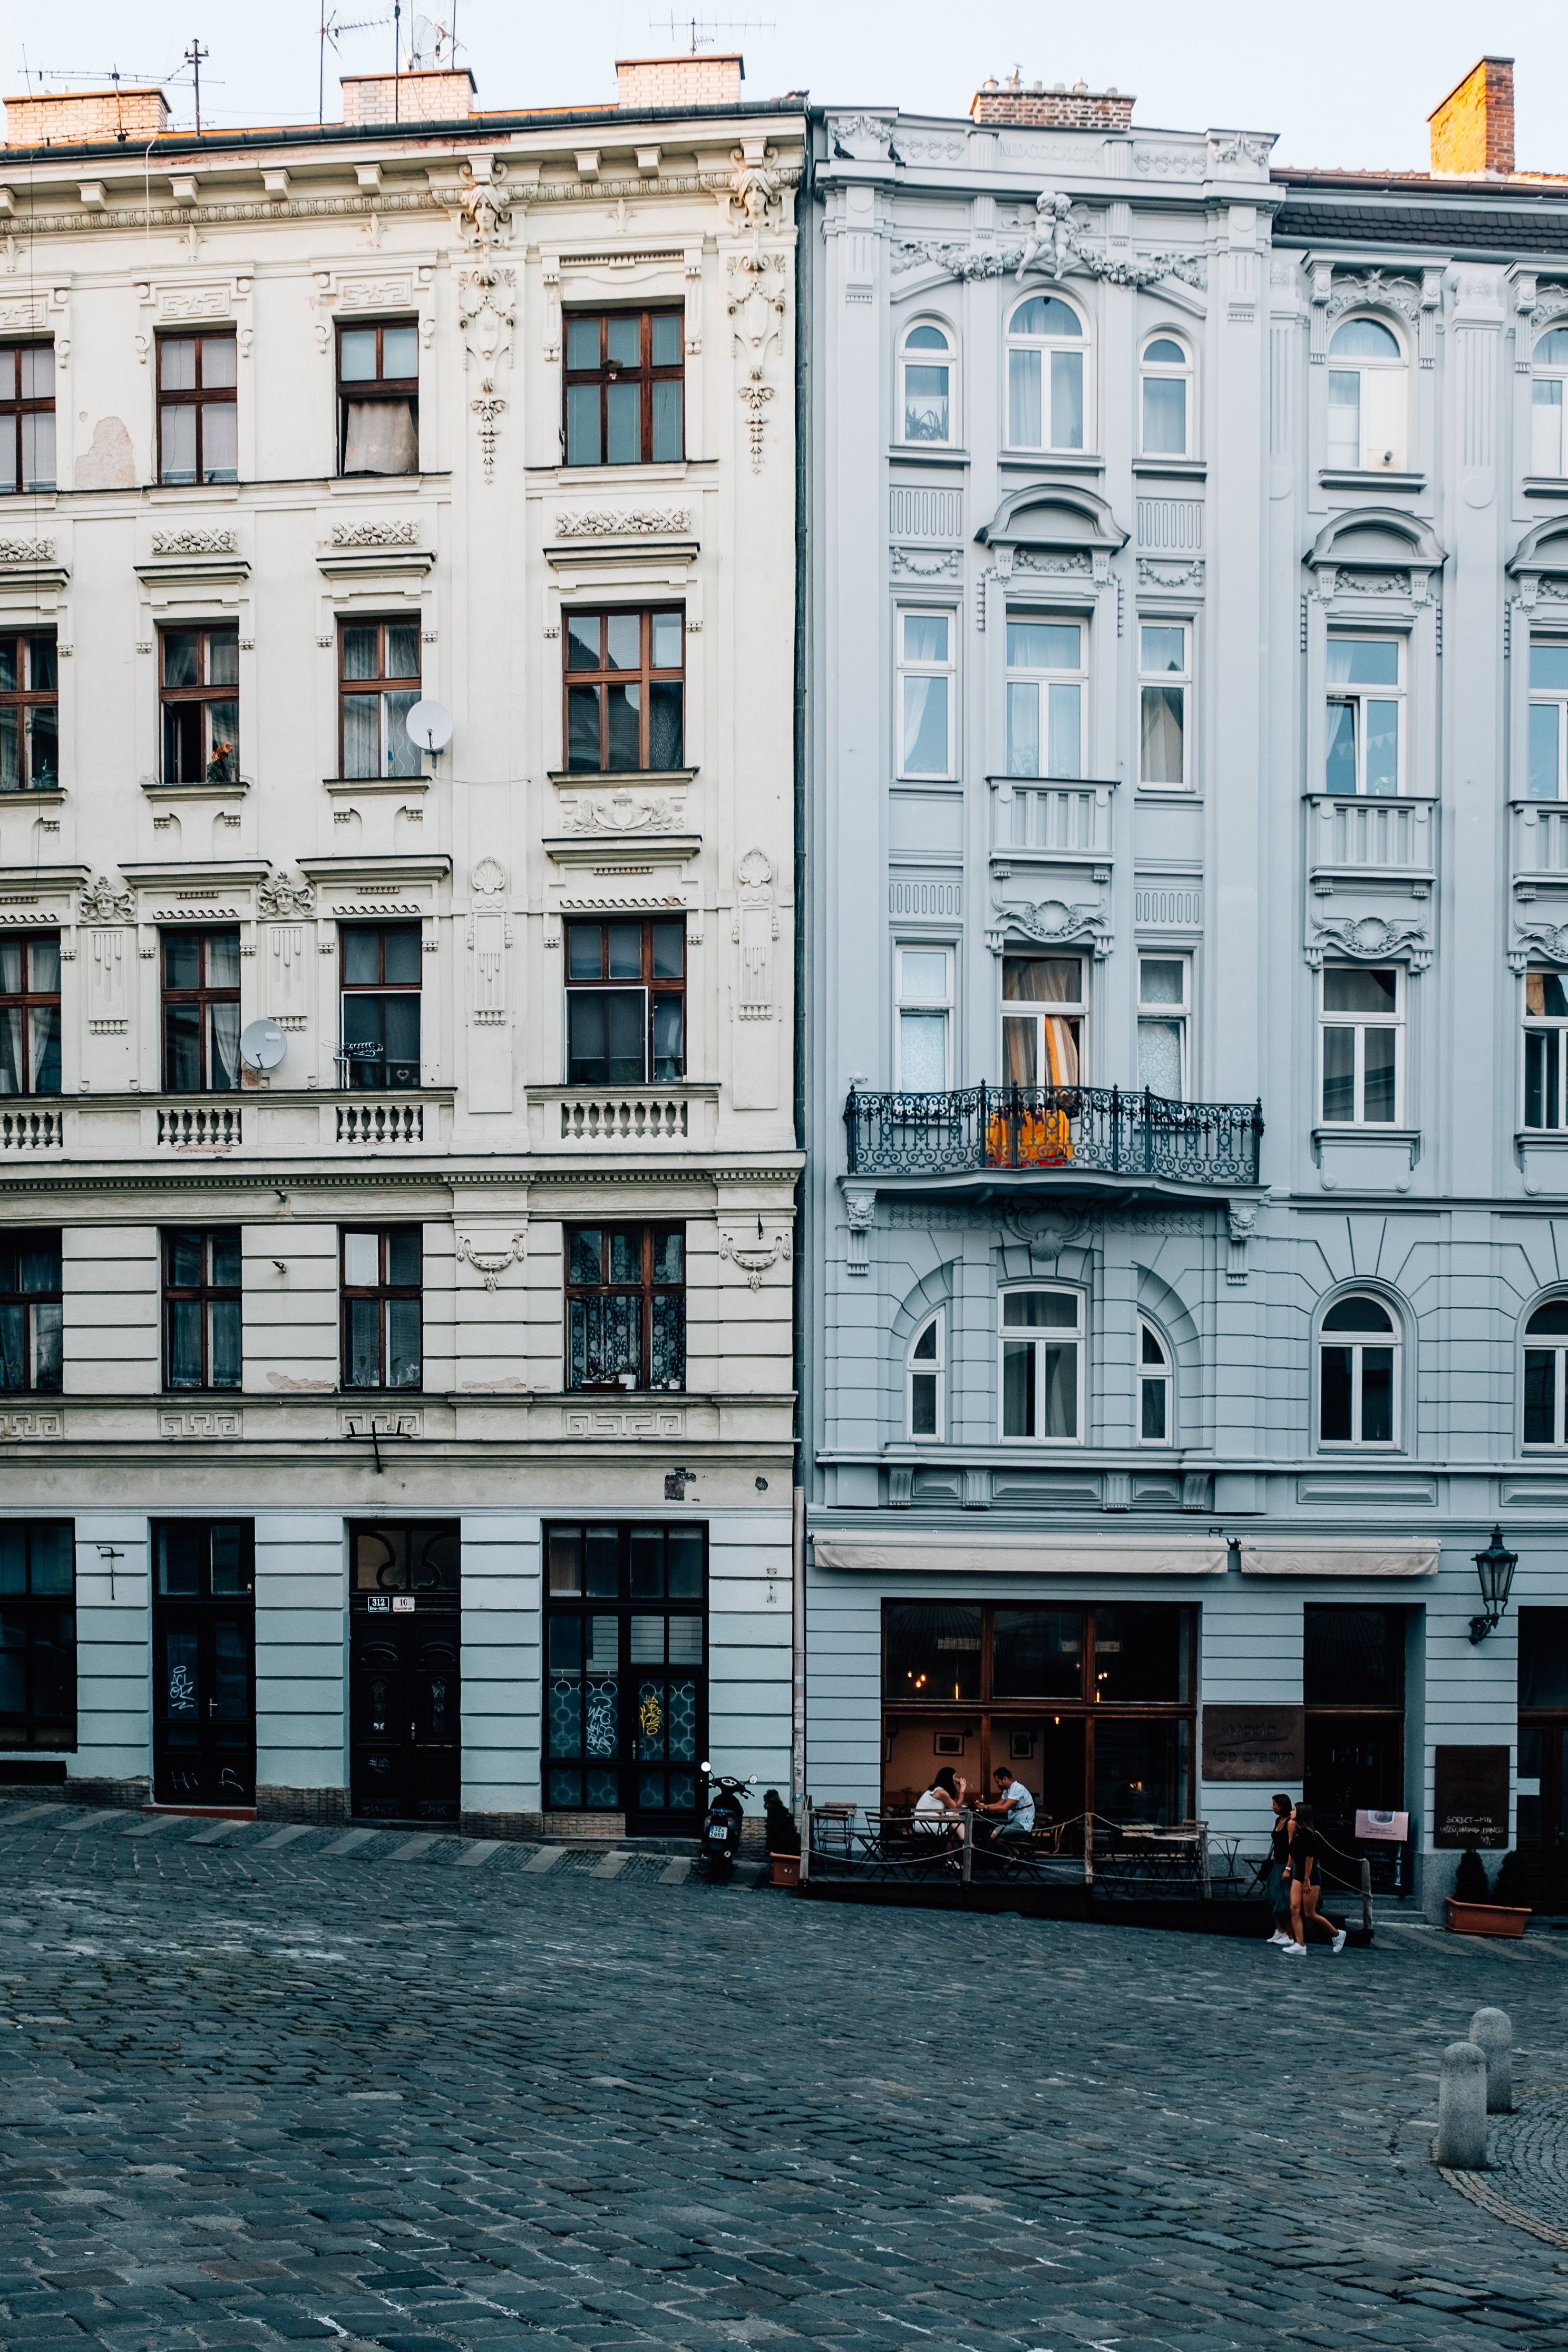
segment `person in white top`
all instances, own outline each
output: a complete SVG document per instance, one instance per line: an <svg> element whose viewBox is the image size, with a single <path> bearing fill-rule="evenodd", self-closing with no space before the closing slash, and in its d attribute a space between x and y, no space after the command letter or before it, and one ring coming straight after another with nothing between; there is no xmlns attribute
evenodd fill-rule
<svg viewBox="0 0 1568 2352"><path fill-rule="evenodd" d="M951 1767L943 1767L936 1773L932 1783L917 1800L915 1809L915 1826L922 1834L932 1834L955 1826L962 1810L967 1783L956 1774Z"/></svg>
<svg viewBox="0 0 1568 2352"><path fill-rule="evenodd" d="M1032 1793L1005 1767L998 1767L994 1775L998 1790L996 1801L979 1803L976 1809L980 1812L999 1818L990 1834L997 1837L1032 1832L1035 1822L1035 1802Z"/></svg>

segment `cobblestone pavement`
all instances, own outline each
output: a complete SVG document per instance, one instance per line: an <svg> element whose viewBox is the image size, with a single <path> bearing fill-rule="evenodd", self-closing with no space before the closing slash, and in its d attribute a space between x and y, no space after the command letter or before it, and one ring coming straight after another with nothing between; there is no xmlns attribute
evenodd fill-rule
<svg viewBox="0 0 1568 2352"><path fill-rule="evenodd" d="M1490 1946L1406 1925L1381 1927L1373 1949L1286 1962L1264 1946L1132 1929L850 1909L685 1878L662 1857L538 1864L549 1850L254 1828L231 1833L15 1803L0 1813L0 2345L149 2348L336 2342L347 2352L663 2346L955 2348L955 2352L1254 2352L1271 2346L1568 2347L1568 2256L1459 2195L1428 2162L1438 2052L1485 2002L1513 2016L1522 2119L1564 2114L1568 1933ZM1561 2212L1562 2146L1545 2134L1534 2193Z"/></svg>

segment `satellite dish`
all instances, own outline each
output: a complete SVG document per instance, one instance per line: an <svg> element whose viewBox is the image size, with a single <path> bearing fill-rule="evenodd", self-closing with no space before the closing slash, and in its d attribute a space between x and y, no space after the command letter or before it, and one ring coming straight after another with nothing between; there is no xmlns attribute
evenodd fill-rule
<svg viewBox="0 0 1568 2352"><path fill-rule="evenodd" d="M452 740L454 726L452 715L440 701L422 697L406 713L405 727L410 739L417 748L433 755L439 753Z"/></svg>
<svg viewBox="0 0 1568 2352"><path fill-rule="evenodd" d="M241 1056L246 1066L256 1071L269 1072L278 1066L287 1052L287 1035L277 1021L264 1017L251 1021L242 1032L239 1042Z"/></svg>

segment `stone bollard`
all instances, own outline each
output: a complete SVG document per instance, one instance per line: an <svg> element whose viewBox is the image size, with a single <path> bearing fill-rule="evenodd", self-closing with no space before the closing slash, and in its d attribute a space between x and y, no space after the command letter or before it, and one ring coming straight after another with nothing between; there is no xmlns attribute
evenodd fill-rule
<svg viewBox="0 0 1568 2352"><path fill-rule="evenodd" d="M1490 2115L1512 2113L1511 2079L1511 2023L1506 2012L1495 2008L1483 2008L1475 2012L1469 2026L1469 2041L1482 2050L1486 2060L1487 2078L1487 2108Z"/></svg>
<svg viewBox="0 0 1568 2352"><path fill-rule="evenodd" d="M1487 2112L1486 2107L1487 2061L1484 2052L1472 2041L1450 2043L1441 2055L1437 2130L1432 2152L1437 2164L1463 2171L1486 2168Z"/></svg>

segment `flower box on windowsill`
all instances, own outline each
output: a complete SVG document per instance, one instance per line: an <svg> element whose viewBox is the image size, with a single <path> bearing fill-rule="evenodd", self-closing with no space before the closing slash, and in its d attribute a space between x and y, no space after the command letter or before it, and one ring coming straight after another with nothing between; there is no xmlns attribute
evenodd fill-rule
<svg viewBox="0 0 1568 2352"><path fill-rule="evenodd" d="M1461 1902L1448 1895L1445 1900L1447 1927L1451 1932L1469 1935L1512 1938L1522 1937L1531 1913L1530 1908Z"/></svg>

